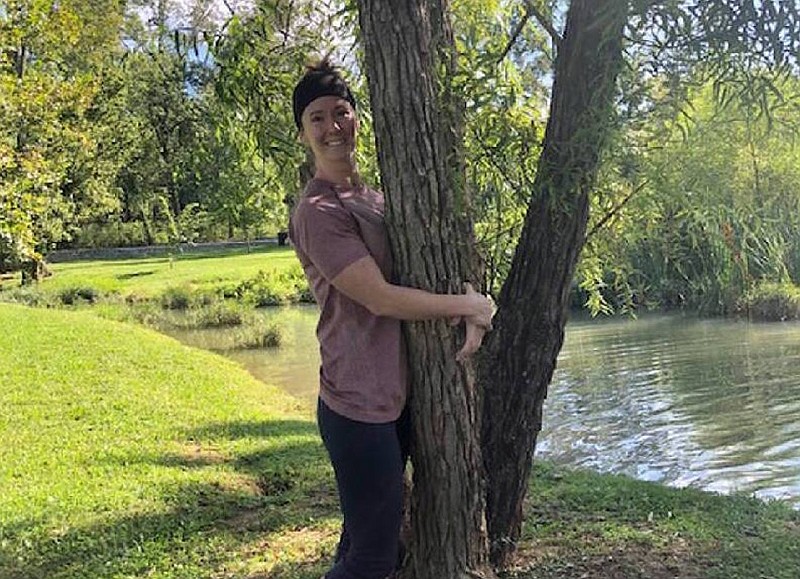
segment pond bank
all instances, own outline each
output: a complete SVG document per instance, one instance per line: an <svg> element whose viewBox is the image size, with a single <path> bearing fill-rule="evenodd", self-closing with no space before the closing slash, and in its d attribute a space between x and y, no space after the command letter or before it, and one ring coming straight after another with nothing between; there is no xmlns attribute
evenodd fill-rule
<svg viewBox="0 0 800 579"><path fill-rule="evenodd" d="M311 407L257 381L225 358L183 346L150 330L100 319L87 312L34 309L0 304L0 326L16 330L0 334L0 373L4 378L0 399L0 492L0 577L106 578L121 577L318 579L332 558L339 523L332 474L318 439ZM516 569L504 575L521 579L751 578L794 579L800 575L800 515L779 502L766 503L740 495L725 497L690 489L677 490L624 477L569 470L541 461L534 468Z"/></svg>

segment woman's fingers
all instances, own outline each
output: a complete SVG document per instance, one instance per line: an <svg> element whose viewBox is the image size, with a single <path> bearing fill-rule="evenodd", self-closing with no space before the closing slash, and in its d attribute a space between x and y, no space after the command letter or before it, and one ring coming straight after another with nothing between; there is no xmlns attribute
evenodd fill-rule
<svg viewBox="0 0 800 579"><path fill-rule="evenodd" d="M465 294L471 297L474 301L474 314L465 318L482 327L487 331L492 329L492 319L496 310L496 307L493 300L489 295L485 296L476 292L469 282L465 282L464 285Z"/></svg>
<svg viewBox="0 0 800 579"><path fill-rule="evenodd" d="M478 350L481 345L483 337L486 331L484 328L467 320L466 329L466 334L464 343L456 356L456 360L460 363L464 363Z"/></svg>

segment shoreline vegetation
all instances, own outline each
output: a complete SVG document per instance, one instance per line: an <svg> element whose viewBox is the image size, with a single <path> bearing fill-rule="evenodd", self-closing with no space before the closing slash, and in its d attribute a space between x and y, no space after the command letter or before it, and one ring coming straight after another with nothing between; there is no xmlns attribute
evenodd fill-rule
<svg viewBox="0 0 800 579"><path fill-rule="evenodd" d="M0 397L0 541L0 577L17 578L150 577L280 579L318 579L333 555L339 522L332 474L317 434L312 408L271 386L263 384L224 357L187 346L147 328L101 318L86 310L71 311L0 304L0 325L15 331L0 333L2 390ZM800 514L781 501L764 502L744 495L721 496L692 489L673 489L620 476L570 470L538 461L531 478L524 530L515 568L502 575L507 579L625 578L794 578L800 575Z"/></svg>
<svg viewBox="0 0 800 579"><path fill-rule="evenodd" d="M93 307L98 314L113 319L133 321L158 329L195 329L244 325L250 334L258 331L249 327L257 324L249 313L258 308L315 302L291 248L263 240L246 243L196 245L172 254L168 246L159 246L155 255L147 248L135 248L122 258L112 250L93 250L100 259L61 259L49 265L51 276L36 284L21 287L18 275L0 276L0 301L40 307ZM781 283L764 282L756 285L737 300L729 316L760 322L800 321L800 287L789 282ZM585 294L577 288L573 305ZM258 340L250 340L252 347L258 347ZM584 310L589 306L584 304L577 309ZM242 347L247 347L248 340L243 340Z"/></svg>
<svg viewBox="0 0 800 579"><path fill-rule="evenodd" d="M273 324L268 324L256 313L259 307L313 302L307 283L291 249L274 245L254 244L169 256L140 256L135 258L59 262L51 265L52 275L36 285L22 286L6 281L0 289L0 301L45 308L90 309L97 315L108 319L138 323L157 330L235 328L228 338L226 349L278 347L281 341L281 329Z"/></svg>

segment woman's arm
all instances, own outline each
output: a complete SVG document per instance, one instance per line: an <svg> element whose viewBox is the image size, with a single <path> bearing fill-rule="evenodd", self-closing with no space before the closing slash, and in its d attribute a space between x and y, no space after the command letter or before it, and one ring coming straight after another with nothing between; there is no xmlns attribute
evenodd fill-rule
<svg viewBox="0 0 800 579"><path fill-rule="evenodd" d="M436 294L418 289L400 286L388 283L372 257L366 256L345 267L331 282L339 291L370 310L374 315L391 317L403 320L421 320L463 317L468 323L485 328L490 328L494 307L490 299L474 291L459 295L445 294Z"/></svg>

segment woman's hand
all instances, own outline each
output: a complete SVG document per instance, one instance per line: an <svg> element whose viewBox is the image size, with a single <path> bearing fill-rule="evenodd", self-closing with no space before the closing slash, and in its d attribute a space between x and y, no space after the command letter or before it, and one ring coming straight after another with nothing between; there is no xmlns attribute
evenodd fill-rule
<svg viewBox="0 0 800 579"><path fill-rule="evenodd" d="M492 329L491 321L495 311L495 307L493 302L490 297L481 295L475 291L469 283L465 283L465 292L474 302L474 314L465 317L466 327L466 335L464 344L457 354L456 359L458 362L463 363L478 350L482 343L482 340L486 332Z"/></svg>
<svg viewBox="0 0 800 579"><path fill-rule="evenodd" d="M486 329L467 320L466 323L466 335L464 343L459 351L456 355L457 362L464 363L480 348Z"/></svg>
<svg viewBox="0 0 800 579"><path fill-rule="evenodd" d="M492 321L495 311L495 305L491 297L482 295L474 290L470 283L465 283L465 295L469 297L472 302L471 306L472 313L464 318L467 322L481 327L488 331L492 329Z"/></svg>

